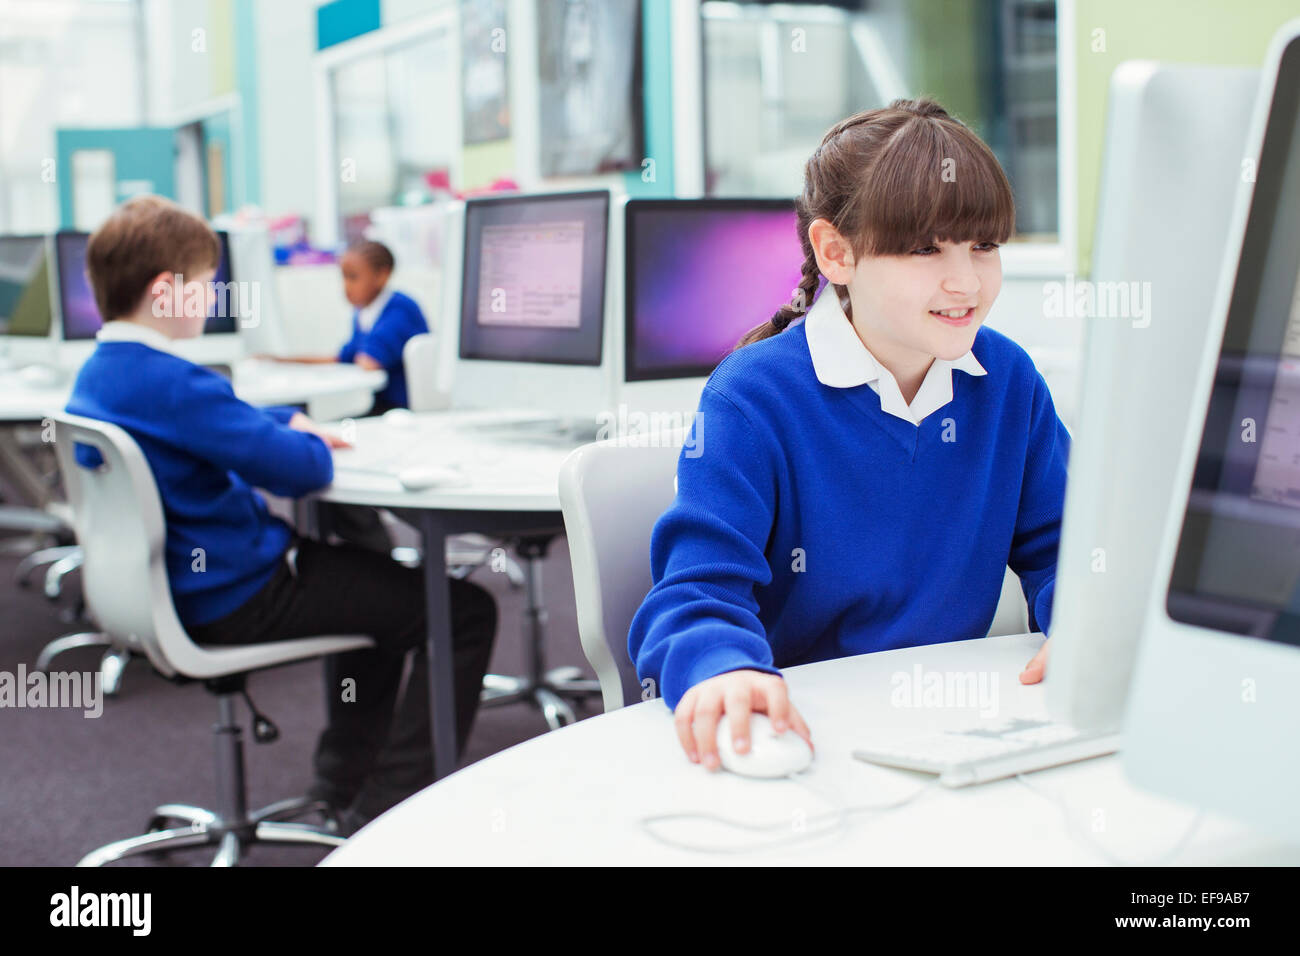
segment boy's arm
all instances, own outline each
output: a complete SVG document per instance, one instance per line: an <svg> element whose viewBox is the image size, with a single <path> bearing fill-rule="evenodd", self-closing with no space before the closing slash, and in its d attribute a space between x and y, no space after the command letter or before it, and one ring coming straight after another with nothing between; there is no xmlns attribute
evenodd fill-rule
<svg viewBox="0 0 1300 956"><path fill-rule="evenodd" d="M295 410L284 406L267 410L257 409L237 398L226 380L196 367L190 374L173 386L169 397L175 431L166 439L216 466L234 472L250 484L280 496L295 497L328 485L333 478L333 459L325 442L318 436L286 427Z"/></svg>
<svg viewBox="0 0 1300 956"><path fill-rule="evenodd" d="M1025 467L1009 565L1020 578L1031 616L1031 626L1047 634L1050 626L1058 550L1066 484L1066 470L1070 440L1066 429L1057 416L1047 385L1040 375L1036 374L1031 415L1030 435L1026 453Z"/></svg>
<svg viewBox="0 0 1300 956"><path fill-rule="evenodd" d="M407 341L415 335L428 330L419 312L413 313L406 308L389 306L378 318L368 334L359 337L356 352L359 358L370 357L375 364L371 367L388 369L399 367L402 362L403 350Z"/></svg>
<svg viewBox="0 0 1300 956"><path fill-rule="evenodd" d="M354 317L351 329L351 334L349 340L341 347L337 356L338 363L350 363L354 362L358 349L358 344L364 340L356 320Z"/></svg>
<svg viewBox="0 0 1300 956"><path fill-rule="evenodd" d="M678 462L678 493L673 503L656 524L650 545L653 585L633 621L629 635L629 651L641 678L652 678L668 706L674 710L685 692L699 682L729 671L748 668L779 675L758 611L754 588L771 582L771 571L764 553L775 515L776 480L770 451L756 442L752 425L731 400L706 384L692 435Z"/></svg>

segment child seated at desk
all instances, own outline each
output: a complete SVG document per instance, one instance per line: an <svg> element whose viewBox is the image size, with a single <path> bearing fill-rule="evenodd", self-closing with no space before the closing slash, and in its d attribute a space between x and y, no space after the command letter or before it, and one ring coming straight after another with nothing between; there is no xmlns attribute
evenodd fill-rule
<svg viewBox="0 0 1300 956"><path fill-rule="evenodd" d="M345 296L354 309L351 337L341 348L336 357L314 357L280 358L276 360L309 364L334 363L353 363L365 369L384 369L388 378L385 388L377 394L369 415L378 415L393 408L407 408L408 400L402 350L413 336L429 331L424 315L415 300L388 286L396 260L384 244L370 240L359 240L350 245L340 261Z"/></svg>
<svg viewBox="0 0 1300 956"><path fill-rule="evenodd" d="M216 236L202 220L163 198L148 196L124 203L88 241L86 267L104 323L95 351L78 373L67 411L120 425L136 440L150 464L165 515L167 579L178 616L195 644L259 643L324 634L366 634L377 647L325 658L327 722L315 752L315 782L308 793L333 807L341 829L347 832L432 782L423 582L420 572L402 567L388 557L350 545L331 546L297 536L286 523L272 516L254 487L293 498L330 484L334 473L330 449L344 444L300 412L287 408L256 409L236 397L228 380L175 354L174 340L197 337L214 299L211 286L220 251ZM496 601L478 586L452 578L451 587L457 720L462 747L472 724L495 633ZM399 700L404 662L408 651L418 651ZM355 694L341 692L346 678Z"/></svg>
<svg viewBox="0 0 1300 956"><path fill-rule="evenodd" d="M857 114L833 126L806 165L802 192L796 202L803 275L792 301L746 335L705 384L696 423L708 419L708 442L678 462L676 499L654 528L651 549L653 584L630 627L629 650L639 672L675 711L677 737L690 760L717 769L716 727L725 712L736 752L747 753L750 712L766 712L778 734L789 729L811 742L810 730L788 696L780 668L867 652L984 637L994 618L1007 566L1020 576L1032 623L1046 632L1051 614L1069 442L1042 377L1020 345L982 324L1001 288L1000 246L1015 228L1014 198L1007 178L989 147L934 101L920 98ZM1020 675L1025 684L1042 679L1047 644ZM740 273L718 281L744 282Z"/></svg>

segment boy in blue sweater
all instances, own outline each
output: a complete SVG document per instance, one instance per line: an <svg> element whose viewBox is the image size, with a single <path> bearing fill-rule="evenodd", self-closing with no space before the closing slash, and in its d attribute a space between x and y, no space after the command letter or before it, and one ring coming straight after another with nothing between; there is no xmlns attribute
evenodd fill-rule
<svg viewBox="0 0 1300 956"><path fill-rule="evenodd" d="M366 369L384 369L388 378L385 388L377 394L369 415L377 415L393 408L405 408L409 404L402 351L411 337L429 331L425 318L418 304L408 296L388 286L395 264L391 251L382 243L371 240L358 240L350 245L340 260L345 296L354 309L351 337L341 348L336 357L304 357L278 360L309 364L324 363L354 363Z"/></svg>
<svg viewBox="0 0 1300 956"><path fill-rule="evenodd" d="M872 651L983 637L993 619L1007 565L1020 576L1034 628L1049 629L1069 441L1044 382L1025 352L1005 336L981 326L1002 284L999 247L1015 226L1013 193L994 155L974 134L930 100L916 100L858 114L832 128L806 166L804 189L796 204L804 262L796 300L748 334L706 383L698 412L708 423L706 443L678 461L678 497L654 528L651 557L654 584L630 627L629 649L642 678L651 678L675 714L676 734L690 759L715 769L717 721L726 712L737 752L747 752L750 712L766 711L778 733L790 728L812 743L806 723L790 702L778 668ZM1041 680L1046 644L1020 677L1025 683ZM803 317L823 275L828 285Z"/></svg>
<svg viewBox="0 0 1300 956"><path fill-rule="evenodd" d="M330 633L359 633L371 636L378 646L326 659L327 726L317 746L312 795L329 803L347 831L431 782L426 665L418 656L400 700L398 693L407 651L423 652L425 624L422 577L381 555L348 545L333 547L297 537L289 526L271 515L254 487L293 498L332 482L332 452L343 443L292 408L253 409L235 396L227 380L177 355L172 342L200 335L213 298L210 286L219 257L218 239L203 221L160 197L141 197L123 204L89 240L85 263L104 322L95 351L79 372L67 409L72 413L118 424L136 440L147 458L161 498L166 524L166 565L175 610L191 638L198 644L257 643ZM452 579L452 599L458 720L462 746L474 716L495 632L496 602L478 586ZM78 449L83 464L92 464L93 449ZM343 680L355 681L345 696Z"/></svg>

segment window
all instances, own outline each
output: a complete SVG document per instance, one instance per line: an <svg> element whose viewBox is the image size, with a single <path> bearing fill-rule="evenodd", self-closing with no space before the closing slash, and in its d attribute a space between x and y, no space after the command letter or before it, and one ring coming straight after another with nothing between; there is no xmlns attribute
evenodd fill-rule
<svg viewBox="0 0 1300 956"><path fill-rule="evenodd" d="M331 103L338 174L338 210L344 239L357 238L368 224L370 212L376 208L418 203L431 194L426 176L451 169L453 152L459 148L458 81L454 73L458 61L451 29L441 29L416 40L343 62L331 71Z"/></svg>
<svg viewBox="0 0 1300 956"><path fill-rule="evenodd" d="M710 195L789 196L801 191L803 165L830 126L854 112L885 105L894 98L928 94L973 128L990 145L1006 170L1017 199L1017 243L1057 244L1060 231L1057 77L1057 6L1054 0L848 0L838 5L707 2L701 4L704 86L705 190Z"/></svg>

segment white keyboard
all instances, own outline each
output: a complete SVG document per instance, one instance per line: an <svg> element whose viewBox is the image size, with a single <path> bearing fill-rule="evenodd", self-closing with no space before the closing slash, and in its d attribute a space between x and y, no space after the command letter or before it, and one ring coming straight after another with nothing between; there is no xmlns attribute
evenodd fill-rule
<svg viewBox="0 0 1300 956"><path fill-rule="evenodd" d="M878 732L861 738L852 755L857 759L886 766L937 774L941 783L951 788L1000 779L1022 773L1112 753L1119 749L1119 734L1111 732L1084 732L1064 724L1022 719L1013 719L995 724L978 725L959 730Z"/></svg>

